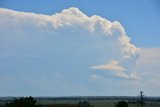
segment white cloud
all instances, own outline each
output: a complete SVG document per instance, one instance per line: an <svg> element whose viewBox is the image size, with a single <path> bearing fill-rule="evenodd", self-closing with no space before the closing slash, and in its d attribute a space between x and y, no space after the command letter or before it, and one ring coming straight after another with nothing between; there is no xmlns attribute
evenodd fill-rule
<svg viewBox="0 0 160 107"><path fill-rule="evenodd" d="M94 66L90 67L93 69L97 69L108 70L119 71L119 72L127 70L125 68L119 65L118 61L114 60L113 60L111 61L107 64L103 65Z"/></svg>
<svg viewBox="0 0 160 107"><path fill-rule="evenodd" d="M93 72L88 72L93 69L87 69L91 65L98 65L91 68L104 70L105 69L112 70L115 72L116 77L129 78L137 78L137 73L133 72L135 67L136 61L139 57L140 49L131 43L131 39L127 35L122 25L117 21L112 22L106 19L96 15L88 16L80 11L78 8L71 7L71 8L62 10L64 11L52 15L34 14L36 13L21 12L0 8L0 57L5 59L0 61L1 63L5 62L3 68L4 69L8 70L8 72L12 71L19 72L25 70L23 69L28 69L34 72L36 71L40 72L45 69L52 69L53 72L59 72L67 78L69 84L77 84L84 87L88 87L90 83L88 79L91 74L93 79L100 78L102 74L98 76L100 77L95 76ZM105 63L112 59L116 59L115 60L106 64ZM52 87L59 87L57 83Z"/></svg>
<svg viewBox="0 0 160 107"><path fill-rule="evenodd" d="M139 77L137 73L135 72L129 72L131 73L127 75L125 72L126 70L127 72L127 69L119 65L119 62L115 60L111 60L110 62L104 65L91 66L90 68L92 69L103 70L109 70L114 71L116 76L121 78L134 79L138 79ZM93 77L95 77L94 74Z"/></svg>
<svg viewBox="0 0 160 107"><path fill-rule="evenodd" d="M130 72L130 74L128 75L124 73L119 74L118 76L123 78L132 79L140 79L140 78L137 72Z"/></svg>
<svg viewBox="0 0 160 107"><path fill-rule="evenodd" d="M128 56L129 57L135 57L139 52L139 48L135 47L134 45L130 43L130 39L126 34L125 30L124 29L120 23L116 21L112 22L99 16L93 15L95 16L88 17L77 8L72 7L68 9L64 9L61 13L57 13L53 15L50 16L48 15L37 14L33 13L19 12L6 9L0 9L0 15L1 21L0 26L1 30L7 29L12 31L10 32L19 33L16 35L25 35L22 33L28 33L28 30L33 30L37 31L38 30L42 30L37 32L44 33L54 32L55 33L59 31L60 29L60 33L62 31L61 29L65 30L65 29L70 31L75 30L85 30L90 31L99 35L111 36L111 38L116 39L121 47L121 51L123 51L124 57ZM6 33L6 30L1 33ZM33 34L37 34L35 31ZM7 35L9 33L8 31Z"/></svg>

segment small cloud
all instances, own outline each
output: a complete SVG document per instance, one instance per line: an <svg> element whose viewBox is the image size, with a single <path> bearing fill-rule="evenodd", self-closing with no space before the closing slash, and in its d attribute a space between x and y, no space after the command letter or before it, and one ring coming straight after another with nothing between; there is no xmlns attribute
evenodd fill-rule
<svg viewBox="0 0 160 107"><path fill-rule="evenodd" d="M99 76L100 77L101 76L94 74L91 75L91 80L97 80Z"/></svg>
<svg viewBox="0 0 160 107"><path fill-rule="evenodd" d="M104 70L110 70L114 72L116 77L124 78L129 79L138 79L139 77L137 73L135 72L130 72L130 74L127 74L124 72L128 70L122 66L120 66L118 61L116 60L112 60L108 63L103 65L92 66L90 67L91 69ZM93 76L95 80L95 76L93 74Z"/></svg>
<svg viewBox="0 0 160 107"><path fill-rule="evenodd" d="M139 79L138 73L134 72L132 72L129 74L128 75L123 72L119 73L117 73L117 76L122 78L131 79Z"/></svg>
<svg viewBox="0 0 160 107"><path fill-rule="evenodd" d="M130 73L130 78L140 79L138 78L140 78L138 74L139 73L133 72Z"/></svg>
<svg viewBox="0 0 160 107"><path fill-rule="evenodd" d="M118 61L114 60L113 60L111 61L107 64L94 66L90 67L90 68L94 69L107 70L120 71L124 71L127 69L119 65Z"/></svg>

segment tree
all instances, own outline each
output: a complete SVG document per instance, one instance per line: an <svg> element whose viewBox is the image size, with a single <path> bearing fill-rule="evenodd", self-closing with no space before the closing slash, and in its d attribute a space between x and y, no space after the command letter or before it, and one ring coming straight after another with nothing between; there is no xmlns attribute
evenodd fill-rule
<svg viewBox="0 0 160 107"><path fill-rule="evenodd" d="M127 103L128 102L123 101L119 101L116 105L115 107L129 107Z"/></svg>
<svg viewBox="0 0 160 107"><path fill-rule="evenodd" d="M9 107L38 107L34 104L36 104L36 100L34 99L32 98L34 97L29 96L31 97L23 97L16 99L13 101L9 103L6 103L6 106Z"/></svg>
<svg viewBox="0 0 160 107"><path fill-rule="evenodd" d="M80 101L78 105L78 107L93 107L90 103L86 101L81 101L83 102Z"/></svg>

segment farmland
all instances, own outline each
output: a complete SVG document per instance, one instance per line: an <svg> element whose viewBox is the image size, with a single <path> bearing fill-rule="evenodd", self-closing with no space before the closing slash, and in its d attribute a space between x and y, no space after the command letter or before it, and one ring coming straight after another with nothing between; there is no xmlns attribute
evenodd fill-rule
<svg viewBox="0 0 160 107"><path fill-rule="evenodd" d="M77 104L81 101L86 101L95 107L115 107L115 104L119 101L124 101L128 102L129 107L141 107L141 105L137 103L137 101L138 97L133 97L121 96L117 97L119 96L112 96L108 97L104 96L94 96L90 97L87 96L83 97L34 97L34 99L36 99L38 105L41 105L41 107L52 107L56 105L61 105L57 107L63 107L61 106L67 105L70 107ZM160 98L158 97L146 97L145 101L146 103L142 106L145 107L160 107ZM15 97L1 97L0 100L1 107L2 106L7 102L13 101L13 100L17 98Z"/></svg>

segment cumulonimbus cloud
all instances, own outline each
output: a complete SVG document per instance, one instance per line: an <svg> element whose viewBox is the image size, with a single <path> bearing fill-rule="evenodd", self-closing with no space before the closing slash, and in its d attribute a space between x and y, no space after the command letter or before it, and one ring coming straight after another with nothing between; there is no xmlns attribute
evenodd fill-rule
<svg viewBox="0 0 160 107"><path fill-rule="evenodd" d="M81 68L84 66L98 65L92 68L99 69L107 69L125 71L133 71L128 68L134 68L135 62L139 55L140 49L135 46L135 45L131 43L131 39L127 35L122 25L117 21L112 22L106 19L96 15L88 16L83 13L77 8L73 7L65 9L61 12L53 15L47 15L15 11L1 8L0 11L0 33L1 31L0 38L1 44L0 49L1 53L0 56L8 55L13 54L11 55L20 54L27 55L33 54L37 56L39 55L52 57L56 59L55 64L58 59L59 62L69 64L73 64L71 61L73 60L81 63L85 62L86 65L82 64ZM105 61L114 59L123 66L116 65L118 64L102 65ZM70 61L66 62L64 60L64 58ZM77 70L79 66L77 63Z"/></svg>

